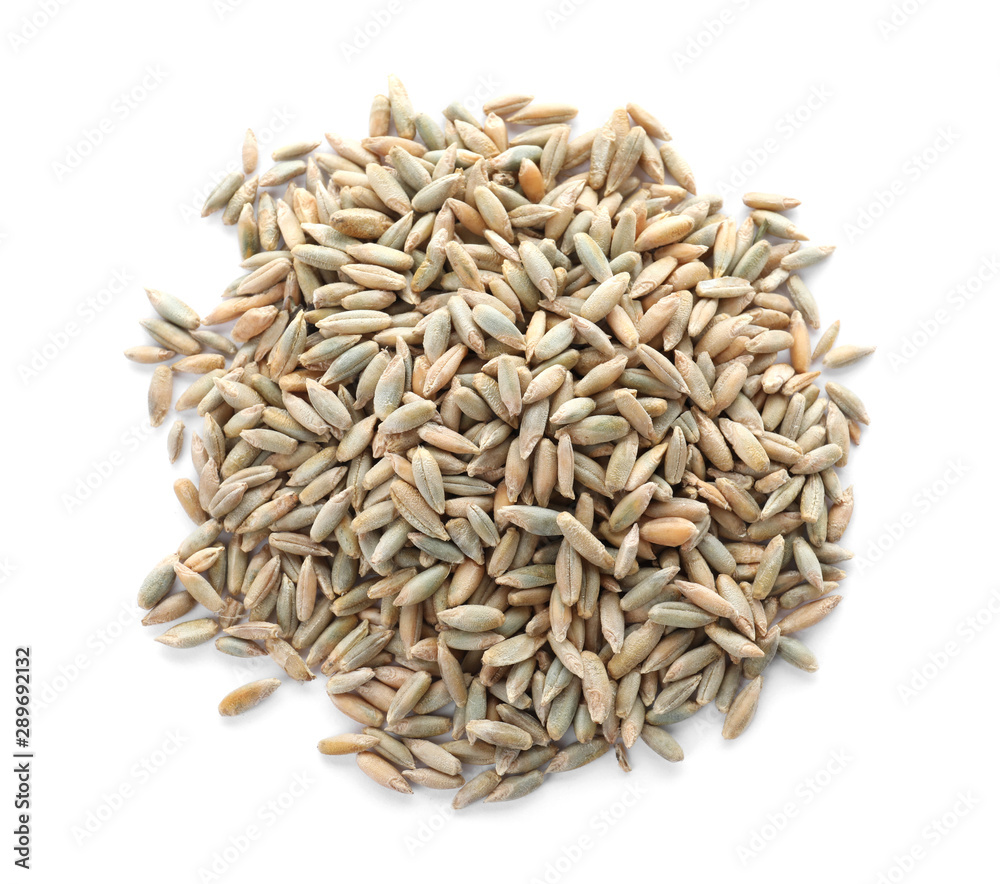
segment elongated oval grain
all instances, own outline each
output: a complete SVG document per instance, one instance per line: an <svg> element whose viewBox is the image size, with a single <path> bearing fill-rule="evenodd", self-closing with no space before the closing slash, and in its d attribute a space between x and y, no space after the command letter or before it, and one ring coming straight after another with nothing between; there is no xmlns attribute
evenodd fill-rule
<svg viewBox="0 0 1000 884"><path fill-rule="evenodd" d="M281 684L280 679L270 678L249 683L238 688L226 695L219 705L219 713L224 716L233 716L241 714L254 707L273 693Z"/></svg>
<svg viewBox="0 0 1000 884"><path fill-rule="evenodd" d="M326 755L350 755L371 749L379 742L377 737L363 734L346 734L320 740L317 746L320 753Z"/></svg>
<svg viewBox="0 0 1000 884"><path fill-rule="evenodd" d="M753 679L737 694L730 707L723 725L723 737L728 740L735 739L743 733L752 721L756 712L763 683L763 676L758 676Z"/></svg>

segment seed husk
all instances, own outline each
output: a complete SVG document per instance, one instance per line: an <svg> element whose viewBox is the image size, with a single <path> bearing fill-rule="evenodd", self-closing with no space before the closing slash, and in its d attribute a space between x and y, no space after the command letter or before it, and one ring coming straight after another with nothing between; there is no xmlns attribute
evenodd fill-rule
<svg viewBox="0 0 1000 884"><path fill-rule="evenodd" d="M818 668L818 663L814 654L806 645L799 640L791 636L780 636L778 643L778 652L782 658L798 668L808 672L815 672Z"/></svg>
<svg viewBox="0 0 1000 884"><path fill-rule="evenodd" d="M236 689L225 696L219 705L219 713L224 716L234 716L239 715L254 707L273 693L281 684L280 679L272 678L251 682Z"/></svg>
<svg viewBox="0 0 1000 884"><path fill-rule="evenodd" d="M683 750L673 737L661 727L645 724L642 728L640 735L644 743L648 746L657 754L669 761L676 762L683 760Z"/></svg>
<svg viewBox="0 0 1000 884"><path fill-rule="evenodd" d="M476 776L459 789L454 798L452 804L453 808L457 810L462 809L476 802L484 799L494 791L500 783L502 778L496 771L488 770Z"/></svg>
<svg viewBox="0 0 1000 884"><path fill-rule="evenodd" d="M379 737L364 734L349 733L320 740L317 747L321 754L334 756L341 755L350 755L369 750L378 744Z"/></svg>
<svg viewBox="0 0 1000 884"><path fill-rule="evenodd" d="M239 172L233 172L228 174L215 186L206 199L201 212L202 218L224 208L244 182L244 175ZM254 166L257 161L254 157Z"/></svg>
<svg viewBox="0 0 1000 884"><path fill-rule="evenodd" d="M525 774L514 776L509 776L505 779L483 800L487 803L514 800L524 797L537 789L543 784L543 773L536 770Z"/></svg>
<svg viewBox="0 0 1000 884"><path fill-rule="evenodd" d="M730 740L739 737L746 729L752 721L756 712L763 683L763 676L757 676L748 683L736 696L732 702L727 713L722 732L724 739Z"/></svg>
<svg viewBox="0 0 1000 884"><path fill-rule="evenodd" d="M219 628L217 621L207 618L188 621L179 624L156 638L156 640L170 647L186 649L204 643L215 636Z"/></svg>
<svg viewBox="0 0 1000 884"><path fill-rule="evenodd" d="M587 743L574 743L554 756L547 766L545 773L549 774L577 769L598 759L610 750L612 744L602 739L596 739Z"/></svg>
<svg viewBox="0 0 1000 884"><path fill-rule="evenodd" d="M369 751L365 750L356 755L358 766L369 778L386 788L406 794L412 794L412 789L396 768L383 758Z"/></svg>

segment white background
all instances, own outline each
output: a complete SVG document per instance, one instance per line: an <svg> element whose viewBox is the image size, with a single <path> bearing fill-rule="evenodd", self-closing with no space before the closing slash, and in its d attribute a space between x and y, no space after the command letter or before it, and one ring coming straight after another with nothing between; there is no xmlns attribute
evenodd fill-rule
<svg viewBox="0 0 1000 884"><path fill-rule="evenodd" d="M711 881L931 882L990 878L1000 796L995 679L1000 596L996 568L997 115L996 6L970 2L665 2L335 3L187 0L169 3L14 1L0 11L4 203L0 219L4 348L2 595L2 752L13 752L12 690L15 646L31 645L34 664L33 878L164 881L271 880L289 877L559 881L707 876ZM190 528L169 487L191 465L166 463L166 425L152 432L145 421L148 369L125 362L121 350L146 341L135 321L150 314L143 285L176 293L204 314L238 271L234 231L196 217L208 186L238 156L243 130L251 125L267 147L332 132L364 134L369 104L391 70L402 76L419 110L516 90L580 105L579 130L601 123L614 107L634 99L663 119L706 193L726 188L728 210L739 213L744 190L788 192L804 200L794 217L816 242L838 245L834 259L806 272L826 322L842 319L841 341L880 345L865 367L840 373L863 396L874 419L846 472L858 502L847 544L857 551L838 612L806 636L823 663L813 677L775 662L753 727L735 743L724 743L714 708L673 729L687 758L671 766L638 744L627 777L609 755L588 769L554 777L526 801L450 813L450 793L391 794L366 781L351 760L319 757L316 740L355 727L331 707L319 679L306 687L289 682L261 709L238 720L220 720L215 704L233 686L275 673L268 660L247 665L206 647L182 653L155 643L133 606L137 583ZM0 802L4 880L12 863L13 777L6 774Z"/></svg>

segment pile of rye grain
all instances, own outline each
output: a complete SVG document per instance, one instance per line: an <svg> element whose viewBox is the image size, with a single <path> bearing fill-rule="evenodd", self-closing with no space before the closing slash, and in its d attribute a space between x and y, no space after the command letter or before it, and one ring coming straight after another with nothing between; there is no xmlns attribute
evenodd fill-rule
<svg viewBox="0 0 1000 884"><path fill-rule="evenodd" d="M196 528L145 580L138 595L149 625L175 621L201 605L208 615L174 625L157 640L182 649L216 638L218 650L239 657L269 656L292 680L311 681L318 667L333 705L365 729L319 742L324 754L355 754L362 771L389 788L460 788L454 806L522 797L552 773L582 766L614 748L623 769L638 738L672 762L683 754L666 728L713 702L725 714L723 737L738 737L754 718L766 670L776 655L807 672L816 658L795 635L832 612L847 551L838 545L852 513L853 496L837 476L868 417L857 395L837 382L818 387L817 358L833 369L857 361L873 348L835 345L836 323L812 347L809 328L820 328L816 301L798 274L834 250L811 245L784 213L799 202L773 194L746 194L747 219L723 215L721 197L697 194L693 174L659 121L636 104L617 109L603 126L571 138L575 108L512 95L487 103L483 121L453 103L442 126L413 107L399 79L390 77L388 94L373 102L368 137L291 144L272 153L276 164L257 177L257 141L247 132L242 169L221 180L204 207L236 227L243 270L204 319L172 294L148 291L158 317L142 324L158 345L134 347L125 355L156 366L148 396L155 426L170 412L175 376L197 375L174 405L204 419L189 445L197 480L179 479L174 490ZM223 699L219 712L237 715L275 691L279 679L248 684ZM168 436L171 461L183 448L184 424L178 420ZM466 783L463 764L489 768Z"/></svg>

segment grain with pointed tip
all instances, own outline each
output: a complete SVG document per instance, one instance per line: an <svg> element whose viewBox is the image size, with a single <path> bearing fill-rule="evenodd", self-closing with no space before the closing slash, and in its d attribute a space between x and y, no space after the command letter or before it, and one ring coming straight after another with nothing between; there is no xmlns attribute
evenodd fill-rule
<svg viewBox="0 0 1000 884"><path fill-rule="evenodd" d="M225 716L234 716L242 714L257 705L277 690L281 683L280 679L270 678L256 681L246 684L234 690L225 696L219 704L219 714Z"/></svg>

